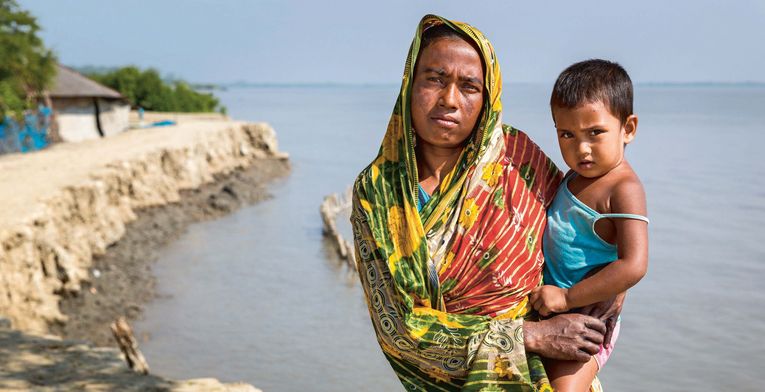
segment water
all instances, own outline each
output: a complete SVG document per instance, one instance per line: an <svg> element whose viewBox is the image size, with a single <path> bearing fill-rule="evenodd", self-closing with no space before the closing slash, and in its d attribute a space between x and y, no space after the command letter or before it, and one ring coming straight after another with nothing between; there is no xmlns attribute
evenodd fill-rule
<svg viewBox="0 0 765 392"><path fill-rule="evenodd" d="M228 381L245 380L267 391L384 391L401 389L376 343L358 282L338 261L322 238L318 207L324 195L344 190L376 153L397 94L397 86L372 87L314 87L233 89L219 94L234 118L270 122L278 132L282 149L291 153L293 172L272 187L275 198L212 222L194 225L182 238L164 249L155 269L163 297L152 303L136 329L151 336L141 346L155 373L177 378L212 376ZM765 144L765 87L639 87L636 92L636 111L640 119L636 141L628 147L627 157L645 184L649 205L651 247L649 273L627 296L620 339L611 360L600 376L608 391L663 391L759 389L758 370L765 357L759 338L765 335L765 291L756 289L765 277L762 223L765 219L765 169L760 151ZM549 85L507 85L504 93L505 121L528 131L537 143L562 166L547 105Z"/></svg>

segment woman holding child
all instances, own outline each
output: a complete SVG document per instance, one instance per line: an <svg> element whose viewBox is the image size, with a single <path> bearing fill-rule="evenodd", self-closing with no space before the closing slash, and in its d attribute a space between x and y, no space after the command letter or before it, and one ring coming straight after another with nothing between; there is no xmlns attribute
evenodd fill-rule
<svg viewBox="0 0 765 392"><path fill-rule="evenodd" d="M530 319L529 294L541 284L543 267L542 240L546 220L545 209L552 201L563 175L524 133L501 123L501 74L492 46L481 32L469 25L429 15L422 19L408 56L401 89L377 158L359 176L354 187L352 221L359 273L376 333L384 354L407 390L510 390L527 391L552 389L540 357L587 362L600 348L607 327L600 319L582 314L559 314L544 320ZM612 301L596 307L591 313L606 320L619 312L622 301ZM595 378L593 388L600 387Z"/></svg>

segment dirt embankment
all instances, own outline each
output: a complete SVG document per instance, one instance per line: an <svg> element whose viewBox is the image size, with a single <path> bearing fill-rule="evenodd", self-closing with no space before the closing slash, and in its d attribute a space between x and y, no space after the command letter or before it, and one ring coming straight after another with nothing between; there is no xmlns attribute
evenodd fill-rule
<svg viewBox="0 0 765 392"><path fill-rule="evenodd" d="M118 315L137 316L143 304L153 296L154 279L150 272L156 249L179 234L189 223L222 215L238 207L267 197L264 183L289 171L286 155L278 151L275 134L269 125L226 121L193 121L176 126L130 131L107 139L55 146L48 150L32 154L0 156L0 319L5 318L14 327L0 329L0 360L7 369L16 368L13 374L0 373L0 381L29 383L33 386L53 385L56 373L34 373L35 364L23 358L43 358L39 369L63 369L69 360L79 361L62 354L80 352L90 359L99 358L101 350L68 341L50 343L41 334L53 332L102 344L112 342L106 325ZM109 369L109 360L103 360L104 372ZM111 352L106 357L119 358L119 353ZM33 378L44 377L37 384Z"/></svg>
<svg viewBox="0 0 765 392"><path fill-rule="evenodd" d="M184 232L189 224L226 215L242 206L252 204L270 197L267 186L272 180L288 173L288 166L284 160L260 159L247 168L224 175L216 175L214 181L195 189L181 191L181 200L164 205L140 209L137 213L137 219L127 224L125 235L118 241L107 248L106 253L95 257L89 270L90 278L82 283L80 292L64 294L60 302L60 309L68 321L64 323L53 323L50 327L51 332L69 339L84 339L101 346L111 346L116 345L108 325L118 316L126 316L130 321L140 317L144 304L155 297L155 278L150 270L158 256L158 250Z"/></svg>

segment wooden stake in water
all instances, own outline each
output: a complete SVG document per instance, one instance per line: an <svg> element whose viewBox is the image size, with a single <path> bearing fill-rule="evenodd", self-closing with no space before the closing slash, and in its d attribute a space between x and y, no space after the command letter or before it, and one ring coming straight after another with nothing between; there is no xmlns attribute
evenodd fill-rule
<svg viewBox="0 0 765 392"><path fill-rule="evenodd" d="M350 210L352 197L351 188L348 188L344 196L333 194L325 197L320 207L320 213L324 223L323 234L331 240L341 259L345 261L352 270L356 271L356 265L353 245L341 235L337 228L336 220L339 213L344 210Z"/></svg>
<svg viewBox="0 0 765 392"><path fill-rule="evenodd" d="M144 357L138 348L138 345L131 328L124 317L118 317L111 325L111 329L116 340L121 350L125 356L129 367L134 371L140 374L146 375L149 374L149 367Z"/></svg>

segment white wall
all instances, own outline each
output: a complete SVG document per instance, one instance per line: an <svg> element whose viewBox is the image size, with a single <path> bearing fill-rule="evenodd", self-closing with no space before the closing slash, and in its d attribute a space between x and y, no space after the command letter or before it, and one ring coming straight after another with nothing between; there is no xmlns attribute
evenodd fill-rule
<svg viewBox="0 0 765 392"><path fill-rule="evenodd" d="M76 142L91 139L100 138L97 127L95 115L95 108L92 98L75 98L71 99L54 99L53 108L56 114L56 120L58 124L58 132L63 142ZM129 105L118 101L110 101L99 99L100 119L105 136L110 136L122 132L128 128L128 120L130 109Z"/></svg>
<svg viewBox="0 0 765 392"><path fill-rule="evenodd" d="M119 101L109 101L100 99L99 102L101 126L105 136L110 136L124 131L128 129L129 123L130 106L129 105Z"/></svg>
<svg viewBox="0 0 765 392"><path fill-rule="evenodd" d="M57 99L53 100L53 108L55 112L59 135L64 142L76 142L100 137L97 129L95 115L95 109L92 99L86 99Z"/></svg>

